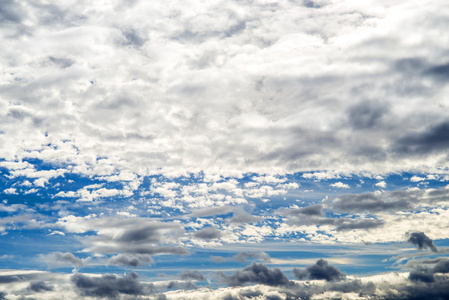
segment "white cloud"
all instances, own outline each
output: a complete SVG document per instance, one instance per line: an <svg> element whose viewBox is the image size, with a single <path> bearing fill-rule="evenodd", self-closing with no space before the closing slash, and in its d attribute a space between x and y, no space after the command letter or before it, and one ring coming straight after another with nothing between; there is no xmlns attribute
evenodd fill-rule
<svg viewBox="0 0 449 300"><path fill-rule="evenodd" d="M340 175L333 172L316 172L312 173L305 173L301 176L304 178L309 179L314 179L318 181L323 180L331 179L340 178Z"/></svg>
<svg viewBox="0 0 449 300"><path fill-rule="evenodd" d="M349 185L341 182L337 182L329 185L332 187L339 188L349 188Z"/></svg>
<svg viewBox="0 0 449 300"><path fill-rule="evenodd" d="M374 185L381 188L386 188L387 184L385 181L382 181L378 182Z"/></svg>
<svg viewBox="0 0 449 300"><path fill-rule="evenodd" d="M6 194L18 194L16 188L7 188L9 189L5 189L3 192Z"/></svg>
<svg viewBox="0 0 449 300"><path fill-rule="evenodd" d="M418 182L426 180L426 178L424 177L420 177L415 175L411 177L410 180L412 182Z"/></svg>

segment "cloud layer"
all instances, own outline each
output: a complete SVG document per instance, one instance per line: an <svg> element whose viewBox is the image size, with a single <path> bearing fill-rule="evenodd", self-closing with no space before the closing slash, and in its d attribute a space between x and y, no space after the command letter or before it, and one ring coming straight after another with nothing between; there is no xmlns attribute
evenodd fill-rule
<svg viewBox="0 0 449 300"><path fill-rule="evenodd" d="M85 9L86 3L30 2L17 3L10 0L3 5L1 37L4 42L0 60L3 66L0 92L2 157L7 160L35 157L52 163L69 165L72 173L111 174L116 168L142 174L158 172L261 172L290 172L322 169L355 172L364 171L378 173L416 169L436 170L446 166L448 104L444 97L446 85L448 56L441 34L445 33L447 8L444 1L409 1L405 3L356 4L350 1L320 1L312 5L310 1L214 1L200 7L195 1L173 2L118 1L98 1Z"/></svg>

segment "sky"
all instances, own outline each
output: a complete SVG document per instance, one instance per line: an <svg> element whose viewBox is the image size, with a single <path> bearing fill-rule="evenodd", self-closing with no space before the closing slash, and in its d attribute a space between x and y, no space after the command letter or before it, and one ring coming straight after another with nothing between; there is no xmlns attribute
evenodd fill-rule
<svg viewBox="0 0 449 300"><path fill-rule="evenodd" d="M65 0L0 0L0 299L218 299L222 300L403 299L447 299L449 295L449 147L449 3L445 0L184 0Z"/></svg>

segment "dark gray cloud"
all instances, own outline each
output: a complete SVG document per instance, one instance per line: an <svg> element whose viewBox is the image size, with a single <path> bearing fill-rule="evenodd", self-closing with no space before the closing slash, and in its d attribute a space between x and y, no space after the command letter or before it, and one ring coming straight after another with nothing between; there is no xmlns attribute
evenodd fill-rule
<svg viewBox="0 0 449 300"><path fill-rule="evenodd" d="M204 217L220 215L224 215L234 211L235 209L234 207L228 206L224 206L220 207L212 207L195 210L188 216L195 217Z"/></svg>
<svg viewBox="0 0 449 300"><path fill-rule="evenodd" d="M74 64L74 61L70 60L72 59L64 58L58 58L51 56L48 58L50 62L60 67L61 68L67 68Z"/></svg>
<svg viewBox="0 0 449 300"><path fill-rule="evenodd" d="M168 299L166 295L162 294L158 294L160 295L157 295L156 300L167 300Z"/></svg>
<svg viewBox="0 0 449 300"><path fill-rule="evenodd" d="M278 286L290 284L287 278L280 269L269 269L266 265L253 262L250 266L245 267L242 271L236 271L231 275L227 275L222 272L217 273L218 277L229 286L240 286L249 283L255 283L273 286Z"/></svg>
<svg viewBox="0 0 449 300"><path fill-rule="evenodd" d="M218 263L222 263L226 261L226 258L221 256L217 256L211 255L210 258L214 261Z"/></svg>
<svg viewBox="0 0 449 300"><path fill-rule="evenodd" d="M371 219L361 219L363 220L356 219L340 218L335 220L334 224L336 225L336 230L339 231L347 231L357 229L369 230L370 229L381 227L385 224L385 222L381 220Z"/></svg>
<svg viewBox="0 0 449 300"><path fill-rule="evenodd" d="M125 37L125 41L124 44L127 45L131 46L140 47L145 43L145 39L142 38L135 30L131 29L123 31L123 36Z"/></svg>
<svg viewBox="0 0 449 300"><path fill-rule="evenodd" d="M179 277L184 280L192 280L203 281L207 281L207 280L204 275L200 271L196 270L186 270L179 274Z"/></svg>
<svg viewBox="0 0 449 300"><path fill-rule="evenodd" d="M42 281L32 281L27 288L28 290L39 293L41 292L52 291L54 290L54 286L46 282Z"/></svg>
<svg viewBox="0 0 449 300"><path fill-rule="evenodd" d="M423 233L425 232L410 232L412 233L408 233L408 237L407 242L411 243L415 245L420 249L425 249L429 248L430 250L434 252L438 252L438 248L434 245L433 240L428 237L428 236Z"/></svg>
<svg viewBox="0 0 449 300"><path fill-rule="evenodd" d="M434 124L434 125L424 130L417 133L415 132L408 134L397 140L397 141L394 145L393 151L399 154L404 155L408 154L413 155L422 155L436 153L443 151L447 149L449 145L449 122L445 121L438 124Z"/></svg>
<svg viewBox="0 0 449 300"><path fill-rule="evenodd" d="M233 256L232 259L242 262L244 262L250 259L262 260L266 262L269 262L271 259L271 257L266 253L262 251L252 252L247 252L243 251Z"/></svg>
<svg viewBox="0 0 449 300"><path fill-rule="evenodd" d="M220 230L215 228L209 227L196 231L193 235L194 235L194 237L201 239L208 240L220 238L222 234Z"/></svg>
<svg viewBox="0 0 449 300"><path fill-rule="evenodd" d="M168 230L178 230L181 228L177 225L171 224L163 224L156 223L152 224L134 224L135 228L128 227L127 229L120 233L120 232L113 235L113 240L118 242L129 243L158 243L162 241L164 233Z"/></svg>
<svg viewBox="0 0 449 300"><path fill-rule="evenodd" d="M378 101L363 101L349 108L348 113L348 119L350 124L353 128L357 130L372 129L382 126L382 119L385 114L388 113L388 104L382 103Z"/></svg>
<svg viewBox="0 0 449 300"><path fill-rule="evenodd" d="M334 281L338 281L346 279L346 275L336 268L328 264L327 260L320 259L313 265L309 266L304 269L299 269L297 268L293 269L293 273L297 279L303 280L304 279Z"/></svg>
<svg viewBox="0 0 449 300"><path fill-rule="evenodd" d="M118 255L111 257L108 261L108 265L114 265L123 266L134 267L146 265L153 263L153 260L151 256L147 254L136 254L132 255L128 254L118 254Z"/></svg>
<svg viewBox="0 0 449 300"><path fill-rule="evenodd" d="M152 285L144 285L139 282L137 273L131 271L130 273L122 277L110 274L105 274L100 277L92 277L78 273L71 276L71 280L75 286L76 292L82 296L99 297L116 298L122 295L143 295L151 293Z"/></svg>
<svg viewBox="0 0 449 300"><path fill-rule="evenodd" d="M338 196L329 206L330 209L337 212L342 212L347 213L351 212L356 213L373 213L380 212L388 210L406 210L411 208L412 206L409 199L405 198L395 199L386 194L366 193L361 194L346 194Z"/></svg>
<svg viewBox="0 0 449 300"><path fill-rule="evenodd" d="M368 230L380 227L384 225L384 221L375 219L360 219L340 217L332 218L325 217L321 217L322 211L321 212L322 205L312 205L311 208L307 207L296 209L288 209L282 208L277 210L277 213L287 216L287 222L294 225L334 225L336 231L345 231L358 229L363 230Z"/></svg>
<svg viewBox="0 0 449 300"><path fill-rule="evenodd" d="M412 280L422 281L427 282L431 282L435 281L434 274L439 273L449 273L449 258L445 257L436 257L438 258L428 259L412 260L407 262L403 267L410 267L411 269L409 278Z"/></svg>
<svg viewBox="0 0 449 300"><path fill-rule="evenodd" d="M334 219L324 217L322 210L323 206L320 204L316 204L318 205L313 205L305 207L299 208L281 208L276 211L279 214L288 217L288 223L296 225L330 225L334 224Z"/></svg>
<svg viewBox="0 0 449 300"><path fill-rule="evenodd" d="M166 288L170 290L186 290L197 289L198 287L196 284L191 281L183 282L176 281L172 281L167 284Z"/></svg>
<svg viewBox="0 0 449 300"><path fill-rule="evenodd" d="M227 221L231 224L244 224L258 222L263 221L264 218L263 217L251 215L245 212L242 212L238 213L234 213L233 217Z"/></svg>
<svg viewBox="0 0 449 300"><path fill-rule="evenodd" d="M294 216L298 215L309 216L323 216L323 212L322 211L323 207L321 204L317 204L315 205L311 205L304 207L299 208L291 209L287 212L287 215Z"/></svg>
<svg viewBox="0 0 449 300"><path fill-rule="evenodd" d="M259 297L263 295L260 291L254 290L243 290L240 292L240 296L244 298L254 298Z"/></svg>
<svg viewBox="0 0 449 300"><path fill-rule="evenodd" d="M425 74L428 75L435 77L438 79L447 80L449 77L449 62L448 64L444 64L438 65L431 67L425 71Z"/></svg>
<svg viewBox="0 0 449 300"><path fill-rule="evenodd" d="M174 242L180 237L184 235L184 229L180 224L174 223L158 223L146 218L113 218L107 217L105 218L90 219L82 221L82 226L98 233L97 235L84 238L82 242L88 246L89 250L104 253L144 254L150 255L167 254L184 255L189 253L185 248L178 246L172 246L169 244Z"/></svg>
<svg viewBox="0 0 449 300"><path fill-rule="evenodd" d="M190 253L184 247L176 246L156 246L141 244L128 244L130 245L122 244L117 244L115 243L111 245L101 245L95 240L95 246L94 250L98 252L108 253L112 253L121 252L131 254L137 254L160 255L166 254L179 255L186 255Z"/></svg>
<svg viewBox="0 0 449 300"><path fill-rule="evenodd" d="M265 300L282 300L284 299L280 296L276 295L267 295L266 297L265 295Z"/></svg>
<svg viewBox="0 0 449 300"><path fill-rule="evenodd" d="M0 23L8 22L15 23L19 23L22 21L22 17L24 14L22 10L22 5L21 7L20 2L13 0L3 0L0 6Z"/></svg>
<svg viewBox="0 0 449 300"><path fill-rule="evenodd" d="M442 281L446 281L446 284L449 288L449 281L447 276L441 276L437 274L444 273L449 273L449 259L445 257L440 257L435 259L429 259L417 261L415 267L410 271L409 275L409 279L414 282L418 282L430 284L441 283Z"/></svg>
<svg viewBox="0 0 449 300"><path fill-rule="evenodd" d="M20 274L16 275L0 275L0 284L10 283L17 282L26 281L30 280L35 279L38 277L38 274Z"/></svg>
<svg viewBox="0 0 449 300"><path fill-rule="evenodd" d="M410 272L409 277L410 280L415 281L419 281L427 283L434 282L435 280L434 274L431 270L424 268L418 268Z"/></svg>

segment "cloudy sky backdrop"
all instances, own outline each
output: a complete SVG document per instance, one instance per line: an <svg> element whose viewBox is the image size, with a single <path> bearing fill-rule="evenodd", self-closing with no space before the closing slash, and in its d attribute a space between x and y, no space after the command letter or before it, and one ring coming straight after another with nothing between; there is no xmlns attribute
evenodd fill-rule
<svg viewBox="0 0 449 300"><path fill-rule="evenodd" d="M0 299L256 299L260 300L311 299L446 299L449 295L449 64L449 4L444 0L207 0L97 0L1 0L0 11Z"/></svg>

